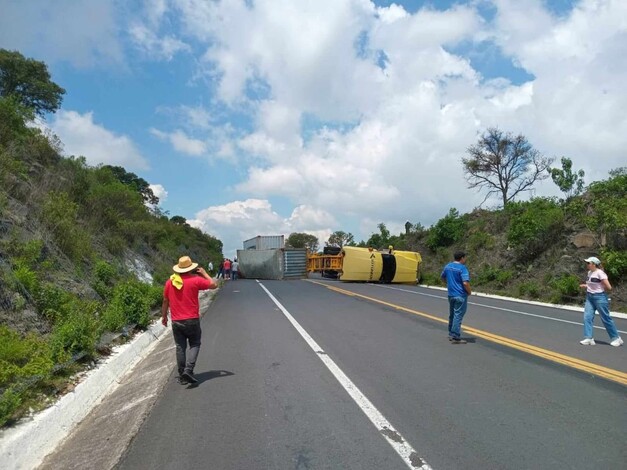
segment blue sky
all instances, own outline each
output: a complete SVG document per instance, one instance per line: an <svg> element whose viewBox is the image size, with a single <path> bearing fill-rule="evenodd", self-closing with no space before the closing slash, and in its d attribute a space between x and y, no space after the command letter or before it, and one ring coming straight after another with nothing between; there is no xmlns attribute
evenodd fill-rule
<svg viewBox="0 0 627 470"><path fill-rule="evenodd" d="M0 46L46 62L55 81L67 90L62 108L45 122L63 141L66 155L84 155L90 164L118 164L146 179L161 198L161 208L223 240L226 256L233 257L243 240L256 236L305 232L317 235L322 244L335 229L354 233L356 240L367 239L381 221L394 233L400 233L406 220L430 226L454 207L464 213L480 205L484 195L468 189L459 162L482 131L491 126L523 135L546 156L572 158L575 169L585 169L587 182L605 178L610 169L625 165L627 138L627 25L627 2L612 0L474 0L470 1L268 0L117 0L2 0L0 19ZM551 180L536 185L537 195L559 195Z"/></svg>

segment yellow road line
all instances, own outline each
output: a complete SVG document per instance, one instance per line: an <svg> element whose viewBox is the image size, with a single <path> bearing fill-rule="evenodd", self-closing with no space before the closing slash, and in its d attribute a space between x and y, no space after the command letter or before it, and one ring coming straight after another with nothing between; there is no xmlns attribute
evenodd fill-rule
<svg viewBox="0 0 627 470"><path fill-rule="evenodd" d="M521 342L485 331L470 327L465 326L464 330L480 338L534 355L548 360L557 363L619 383L623 385L627 385L627 374L617 370L612 369L565 355ZM310 279L309 282L323 286L329 289L345 295L362 298L366 300L384 305L399 310L413 314L438 322L443 323L448 325L448 320L436 317L436 316L391 303L378 299L353 292Z"/></svg>

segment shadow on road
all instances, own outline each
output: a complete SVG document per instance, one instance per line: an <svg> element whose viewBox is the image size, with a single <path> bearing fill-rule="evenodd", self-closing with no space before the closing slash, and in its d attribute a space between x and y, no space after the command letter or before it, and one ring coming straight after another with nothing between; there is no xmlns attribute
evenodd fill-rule
<svg viewBox="0 0 627 470"><path fill-rule="evenodd" d="M218 378L230 376L234 375L234 373L229 371L223 370L213 370L211 371L196 373L195 376L199 383L193 384L189 384L187 388L194 388L207 381Z"/></svg>

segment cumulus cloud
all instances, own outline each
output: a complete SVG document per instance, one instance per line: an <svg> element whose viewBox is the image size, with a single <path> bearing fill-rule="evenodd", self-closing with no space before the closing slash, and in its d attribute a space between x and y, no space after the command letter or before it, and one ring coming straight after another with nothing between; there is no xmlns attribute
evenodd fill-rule
<svg viewBox="0 0 627 470"><path fill-rule="evenodd" d="M84 156L90 165L106 164L120 166L130 169L141 170L149 168L148 163L135 144L128 136L117 134L94 122L92 112L81 114L77 112L61 110L54 117L50 125L54 133L59 136L64 144L66 155Z"/></svg>
<svg viewBox="0 0 627 470"><path fill-rule="evenodd" d="M182 131L178 130L169 133L157 130L158 129L151 129L150 132L155 136L164 141L168 141L176 151L193 156L200 156L206 153L207 147L205 142L197 139L191 138Z"/></svg>
<svg viewBox="0 0 627 470"><path fill-rule="evenodd" d="M15 49L30 56L34 51L36 56L49 62L66 61L77 67L84 68L98 65L115 63L118 67L122 65L124 58L120 37L118 12L115 3L108 0L95 0L87 2L79 2L72 0L60 0L53 2L42 0L32 0L25 2L2 2L0 18L0 43L4 48Z"/></svg>
<svg viewBox="0 0 627 470"><path fill-rule="evenodd" d="M627 3L608 0L581 0L568 15L561 17L551 15L539 0L497 0L498 13L494 24L495 42L513 59L536 77L529 91L529 105L512 115L524 132L542 149L557 156L564 155L572 159L576 167L584 168L589 180L605 178L609 169L624 165L624 150L627 122L624 118L624 110L627 105L627 96L624 92L624 85L627 74L627 63L621 58L627 56Z"/></svg>
<svg viewBox="0 0 627 470"><path fill-rule="evenodd" d="M155 34L153 30L142 24L134 24L129 28L129 33L136 47L149 56L158 59L169 61L179 52L190 50L189 46L177 38L168 35L160 37Z"/></svg>
<svg viewBox="0 0 627 470"><path fill-rule="evenodd" d="M488 127L524 134L539 151L550 157L571 157L574 167L586 170L586 182L607 177L607 171L623 165L627 134L625 82L627 78L627 3L613 0L580 0L557 14L542 0L491 0L490 16L483 16L485 2L467 1L443 10L425 6L411 13L398 4L382 7L369 0L320 0L312 3L289 0L222 1L184 0L149 0L142 18L132 18L131 37L153 58L163 61L185 50L199 69L191 80L206 85L210 98L201 105L169 105L173 123L149 131L184 155L227 160L238 171L233 186L240 200L213 206L198 213L194 222L224 239L245 239L255 235L304 231L323 234L327 230L362 231L355 238L367 238L379 222L400 230L405 221L429 225L445 215L452 206L465 213L480 204L484 196L466 188L460 160ZM523 70L530 79L513 80L507 71L482 69L481 51L488 49L504 63ZM295 207L290 217L281 217L268 202L276 198ZM108 47L116 43L114 28L100 29ZM537 185L538 195L557 191L551 182Z"/></svg>
<svg viewBox="0 0 627 470"><path fill-rule="evenodd" d="M322 246L332 232L330 227L337 222L331 214L314 207L303 205L297 206L287 218L282 217L273 209L271 204L268 200L256 199L248 199L241 201L234 201L227 204L208 207L198 212L193 219L187 221L190 225L199 228L223 241L225 255L233 257L237 249L242 249L242 242L258 235L283 235L287 237L292 232L305 232L317 236Z"/></svg>
<svg viewBox="0 0 627 470"><path fill-rule="evenodd" d="M508 131L525 134L537 149L549 156L567 155L592 178L602 178L623 159L627 121L621 118L627 97L620 89L627 75L627 65L619 59L627 53L625 18L627 6L612 1L584 0L559 17L547 10L540 0L497 0L494 22L483 19L473 4L456 6L445 11L423 8L412 15L399 6L377 7L365 1L323 1L297 7L290 1L218 2L200 9L194 0L178 0L188 32L201 41L211 41L204 58L219 76L219 98L232 103L247 99L249 83L263 83L270 96L256 97L255 128L237 141L238 149L255 158L238 190L258 197L283 196L298 204L308 204L327 213L402 224L406 220L431 224L453 207L466 212L482 202L482 196L466 189L460 160L485 128L496 126ZM505 77L485 80L466 57L448 51L457 44L477 44L486 40L535 78L517 86ZM319 125L304 130L303 118L314 115ZM604 165L592 164L589 155L600 155Z"/></svg>
<svg viewBox="0 0 627 470"><path fill-rule="evenodd" d="M149 186L155 196L159 198L160 203L164 203L167 199L168 195L168 193L162 184L150 184Z"/></svg>

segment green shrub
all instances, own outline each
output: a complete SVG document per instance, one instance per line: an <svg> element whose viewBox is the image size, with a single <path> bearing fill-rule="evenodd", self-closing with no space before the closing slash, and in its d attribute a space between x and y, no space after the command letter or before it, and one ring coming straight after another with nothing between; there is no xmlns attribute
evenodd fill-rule
<svg viewBox="0 0 627 470"><path fill-rule="evenodd" d="M42 211L42 221L48 229L53 235L56 243L63 252L71 259L75 261L79 261L91 255L93 250L91 242L91 238L87 231L79 225L77 216L79 207L78 204L72 201L67 193L61 192L54 192L49 194L47 201L43 204Z"/></svg>
<svg viewBox="0 0 627 470"><path fill-rule="evenodd" d="M138 281L133 280L120 283L115 286L113 292L111 301L104 313L103 318L104 326L111 331L115 331L129 324L136 324L140 327L145 328L150 323L151 319L150 311L151 305L154 300L151 287Z"/></svg>
<svg viewBox="0 0 627 470"><path fill-rule="evenodd" d="M0 426L6 423L23 402L33 391L26 388L22 391L18 391L21 383L34 380L38 382L45 380L50 376L53 366L51 351L47 341L32 334L23 336L3 325L0 328L0 389L5 390L0 397Z"/></svg>
<svg viewBox="0 0 627 470"><path fill-rule="evenodd" d="M489 266L487 266L479 271L475 277L474 283L477 285L482 285L486 284L495 283L498 287L502 287L506 285L511 279L513 275L512 271L508 270L505 270Z"/></svg>
<svg viewBox="0 0 627 470"><path fill-rule="evenodd" d="M8 422L12 417L14 412L18 409L22 402L20 395L14 391L13 387L8 387L0 396L0 426L2 426Z"/></svg>
<svg viewBox="0 0 627 470"><path fill-rule="evenodd" d="M471 234L468 238L467 244L469 252L475 252L481 249L489 249L493 248L495 244L494 237L487 233L488 232L479 231Z"/></svg>
<svg viewBox="0 0 627 470"><path fill-rule="evenodd" d="M16 282L31 294L37 291L39 285L39 281L36 273L32 271L28 266L19 265L13 272Z"/></svg>
<svg viewBox="0 0 627 470"><path fill-rule="evenodd" d="M49 348L45 340L33 334L30 334L23 337L18 333L10 329L6 326L0 324L0 361L4 361L20 368L26 367L32 361L38 358L49 358L50 354ZM0 380L0 388L4 382Z"/></svg>
<svg viewBox="0 0 627 470"><path fill-rule="evenodd" d="M588 188L588 193L587 207L583 219L584 222L588 228L594 231L606 233L616 231L621 231L627 229L627 166L610 171L611 176L608 180L592 182Z"/></svg>
<svg viewBox="0 0 627 470"><path fill-rule="evenodd" d="M107 331L118 331L127 325L126 315L124 310L120 308L116 308L112 305L108 305L105 309L101 317L102 327Z"/></svg>
<svg viewBox="0 0 627 470"><path fill-rule="evenodd" d="M422 272L421 275L421 279L420 284L435 286L443 285L441 280L440 277L440 273L426 272Z"/></svg>
<svg viewBox="0 0 627 470"><path fill-rule="evenodd" d="M153 308L161 305L163 300L163 287L161 286L150 285L146 285L146 294L148 298L150 308Z"/></svg>
<svg viewBox="0 0 627 470"><path fill-rule="evenodd" d="M18 240L13 240L12 242L14 246L14 254L16 259L16 263L31 268L36 268L39 262L44 245L42 240L35 239L25 242L21 242Z"/></svg>
<svg viewBox="0 0 627 470"><path fill-rule="evenodd" d="M519 295L521 297L529 297L533 299L538 299L540 296L540 287L537 283L533 281L528 281L530 282L525 282L521 283L518 287Z"/></svg>
<svg viewBox="0 0 627 470"><path fill-rule="evenodd" d="M125 250L127 245L125 240L121 237L117 235L107 235L104 241L106 249L113 255L121 255Z"/></svg>
<svg viewBox="0 0 627 470"><path fill-rule="evenodd" d="M514 249L519 259L523 261L532 260L545 250L549 243L561 234L564 223L564 215L562 209L555 200L546 198L536 198L526 202L516 202L508 204L506 211L511 215L511 221L507 236L508 241Z"/></svg>
<svg viewBox="0 0 627 470"><path fill-rule="evenodd" d="M74 297L71 294L51 283L44 283L37 292L35 298L37 309L49 319L55 321L63 318L66 310L65 306L73 301Z"/></svg>
<svg viewBox="0 0 627 470"><path fill-rule="evenodd" d="M447 247L460 240L465 233L466 229L466 223L463 217L461 217L456 209L451 208L446 216L438 221L434 226L429 229L429 233L427 237L426 244L430 249L434 251L439 247Z"/></svg>
<svg viewBox="0 0 627 470"><path fill-rule="evenodd" d="M105 261L101 260L96 262L94 269L95 280L92 286L101 297L106 300L110 299L113 290L112 288L114 280L116 276L116 272L114 267Z"/></svg>
<svg viewBox="0 0 627 470"><path fill-rule="evenodd" d="M89 356L93 356L96 343L100 335L101 328L98 319L98 312L100 305L96 302L92 302L75 300L69 304L65 304L66 311L62 319L54 327L51 338L51 343L53 354L53 358L58 363L66 362L73 355L81 352L85 353Z"/></svg>
<svg viewBox="0 0 627 470"><path fill-rule="evenodd" d="M617 282L623 280L627 272L627 251L621 250L613 250L605 248L601 250L601 256L603 260L603 265L604 269L611 281Z"/></svg>
<svg viewBox="0 0 627 470"><path fill-rule="evenodd" d="M554 290L553 294L551 296L551 302L556 303L571 301L579 295L581 289L579 287L580 281L578 277L574 275L563 275L552 280L549 284Z"/></svg>
<svg viewBox="0 0 627 470"><path fill-rule="evenodd" d="M115 277L116 273L115 268L110 264L102 260L96 262L94 269L94 273L97 279L107 284L111 284Z"/></svg>

